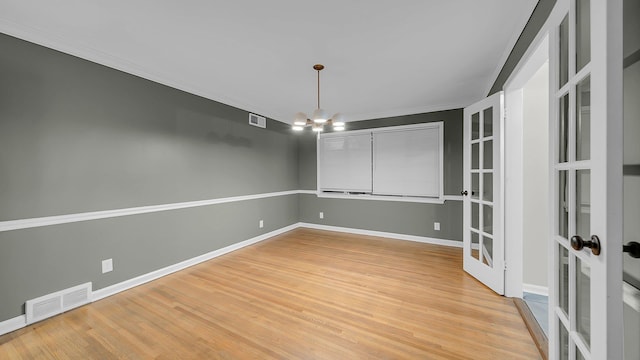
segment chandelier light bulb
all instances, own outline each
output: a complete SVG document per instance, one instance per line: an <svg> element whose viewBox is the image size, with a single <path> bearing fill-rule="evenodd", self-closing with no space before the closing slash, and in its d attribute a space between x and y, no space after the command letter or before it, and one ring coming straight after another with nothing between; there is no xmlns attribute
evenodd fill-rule
<svg viewBox="0 0 640 360"><path fill-rule="evenodd" d="M294 121L294 126L300 126L304 127L306 125L307 121L307 116L306 114L302 112L297 112L299 113L296 113Z"/></svg>
<svg viewBox="0 0 640 360"><path fill-rule="evenodd" d="M325 123L328 119L328 114L322 109L319 108L315 110L313 114L313 121L318 124L320 124Z"/></svg>

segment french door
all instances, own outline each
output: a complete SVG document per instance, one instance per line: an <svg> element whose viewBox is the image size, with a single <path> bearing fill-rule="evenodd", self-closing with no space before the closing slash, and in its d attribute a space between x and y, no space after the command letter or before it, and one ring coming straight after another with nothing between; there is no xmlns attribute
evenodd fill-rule
<svg viewBox="0 0 640 360"><path fill-rule="evenodd" d="M551 359L622 359L622 96L622 0L558 0L550 18L550 141L551 186L550 212L552 219L552 233L550 237L550 264L549 335Z"/></svg>
<svg viewBox="0 0 640 360"><path fill-rule="evenodd" d="M464 270L499 294L504 294L504 251L502 219L503 219L500 185L502 163L501 158L501 146L503 114L503 93L500 92L464 109L464 146L463 163L464 169L463 212L463 264Z"/></svg>

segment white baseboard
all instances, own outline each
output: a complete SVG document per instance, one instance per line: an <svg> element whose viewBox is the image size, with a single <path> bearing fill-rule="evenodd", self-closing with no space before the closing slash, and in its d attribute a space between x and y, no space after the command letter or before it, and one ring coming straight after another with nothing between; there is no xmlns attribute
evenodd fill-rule
<svg viewBox="0 0 640 360"><path fill-rule="evenodd" d="M522 286L523 292L531 293L533 294L545 296L549 296L549 291L548 287L542 286L523 283Z"/></svg>
<svg viewBox="0 0 640 360"><path fill-rule="evenodd" d="M275 230L241 242L201 255L161 269L121 282L93 292L93 302L154 280L203 262L245 247L297 228L297 223L289 226Z"/></svg>
<svg viewBox="0 0 640 360"><path fill-rule="evenodd" d="M97 301L173 273L214 258L262 241L275 236L300 227L340 232L381 237L455 247L462 247L462 241L449 240L402 234L324 225L305 223L296 223L258 236L190 259L181 262L101 289L92 292L92 302ZM22 315L5 321L0 321L0 335L1 335L17 330L26 326L26 315Z"/></svg>
<svg viewBox="0 0 640 360"><path fill-rule="evenodd" d="M303 227L315 229L340 232L372 236L384 237L402 240L418 242L439 245L461 248L463 245L462 241L451 240L434 238L411 235L377 231L360 229L341 227L308 223L298 223L298 227Z"/></svg>
<svg viewBox="0 0 640 360"><path fill-rule="evenodd" d="M22 328L26 326L26 315L20 315L20 316L0 322L0 335L2 335Z"/></svg>

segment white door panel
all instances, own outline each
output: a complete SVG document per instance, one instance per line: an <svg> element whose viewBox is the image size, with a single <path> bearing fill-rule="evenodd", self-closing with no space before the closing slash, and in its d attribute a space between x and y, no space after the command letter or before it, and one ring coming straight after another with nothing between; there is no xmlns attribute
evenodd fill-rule
<svg viewBox="0 0 640 360"><path fill-rule="evenodd" d="M464 109L464 175L463 258L464 270L482 282L497 293L504 294L504 250L502 216L503 203L500 192L501 170L502 166L501 145L503 114L503 93L500 92Z"/></svg>
<svg viewBox="0 0 640 360"><path fill-rule="evenodd" d="M550 177L550 212L552 223L550 238L551 259L550 314L550 359L622 359L622 212L622 26L622 0L558 0L550 18L549 48L550 60Z"/></svg>

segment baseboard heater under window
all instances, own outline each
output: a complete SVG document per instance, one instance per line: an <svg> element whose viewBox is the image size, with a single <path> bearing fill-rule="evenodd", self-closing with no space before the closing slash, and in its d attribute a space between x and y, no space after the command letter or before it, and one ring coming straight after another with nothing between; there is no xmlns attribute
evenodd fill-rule
<svg viewBox="0 0 640 360"><path fill-rule="evenodd" d="M26 308L26 323L31 324L78 307L90 303L92 296L92 283L90 282L84 284L39 297L31 300L27 300L25 304Z"/></svg>

